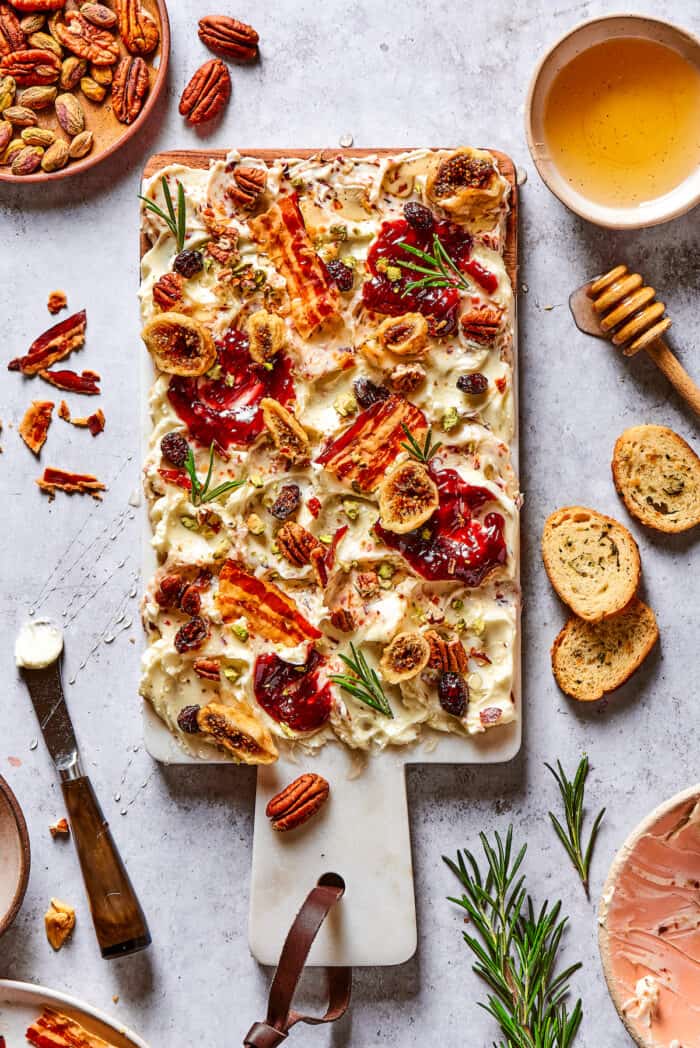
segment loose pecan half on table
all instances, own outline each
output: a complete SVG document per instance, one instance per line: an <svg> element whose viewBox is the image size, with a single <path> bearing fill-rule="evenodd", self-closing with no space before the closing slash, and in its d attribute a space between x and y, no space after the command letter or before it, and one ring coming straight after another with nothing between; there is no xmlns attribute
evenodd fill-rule
<svg viewBox="0 0 700 1048"><path fill-rule="evenodd" d="M202 65L195 73L183 92L179 106L179 111L192 125L198 125L211 120L219 114L228 102L231 94L231 79L227 68L221 60L213 59Z"/></svg>
<svg viewBox="0 0 700 1048"><path fill-rule="evenodd" d="M306 773L296 779L270 800L266 808L266 814L272 821L272 828L280 832L286 832L297 828L309 820L322 806L328 799L330 788L326 779L316 773Z"/></svg>
<svg viewBox="0 0 700 1048"><path fill-rule="evenodd" d="M231 17L225 16L208 16L199 20L199 36L202 41L209 49L226 57L249 61L256 59L258 54L259 35L253 27Z"/></svg>

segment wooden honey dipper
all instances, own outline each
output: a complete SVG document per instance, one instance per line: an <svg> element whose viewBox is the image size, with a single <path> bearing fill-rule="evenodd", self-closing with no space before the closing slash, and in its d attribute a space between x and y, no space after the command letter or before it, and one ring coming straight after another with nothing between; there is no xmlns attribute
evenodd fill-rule
<svg viewBox="0 0 700 1048"><path fill-rule="evenodd" d="M662 338L663 333L671 326L671 319L665 315L665 303L655 301L656 295L654 288L644 285L643 277L637 273L630 273L625 265L620 265L577 289L570 297L569 304L577 327L584 333L611 340L614 345L621 347L624 356L634 356L643 348L695 413L700 416L700 390Z"/></svg>

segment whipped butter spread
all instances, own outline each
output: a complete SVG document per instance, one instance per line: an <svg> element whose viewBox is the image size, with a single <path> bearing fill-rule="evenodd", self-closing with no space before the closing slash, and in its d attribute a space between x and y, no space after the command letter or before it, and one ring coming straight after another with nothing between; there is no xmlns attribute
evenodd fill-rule
<svg viewBox="0 0 700 1048"><path fill-rule="evenodd" d="M15 643L15 659L17 667L31 669L40 669L45 668L55 662L60 656L63 650L63 633L60 628L47 620L29 621L21 628Z"/></svg>
<svg viewBox="0 0 700 1048"><path fill-rule="evenodd" d="M181 182L187 208L186 251L201 253L201 268L176 282L173 302L162 298L178 252L173 235L157 213L142 211L149 248L143 259L140 299L144 325L163 312L181 314L207 328L217 346L217 362L197 379L157 371L149 396L152 425L143 477L159 570L148 584L142 608L146 639L141 692L188 751L205 756L212 746L250 764L274 759L281 748L315 749L332 740L361 751L411 744L432 731L478 736L515 720L513 681L520 597L517 565L519 492L509 450L514 436L513 293L503 260L509 189L491 154L467 150L453 154L419 150L398 156L352 159L328 154L266 163L234 153L203 170L173 164L147 182L144 195L166 209L161 180L165 176L174 201ZM425 444L429 430L436 452L417 468L429 471L439 508L411 532L392 531L378 508L384 480ZM349 671L340 657L356 651L378 675L393 716L376 711L331 679ZM432 638L430 660L420 671L396 682L381 667L388 646L400 633ZM220 497L196 506L187 469L164 456L162 439L175 432L187 440L200 483L212 465L208 490L240 480ZM265 312L283 320L283 348L263 364L250 356L251 317ZM301 426L309 455L292 454L269 417L271 401ZM407 315L421 336L412 351L383 335L387 319ZM467 700L455 713L441 698L440 678L451 670L462 679ZM242 204L237 175L253 169L262 188L252 203ZM435 263L402 248L410 242L444 267L435 278Z"/></svg>

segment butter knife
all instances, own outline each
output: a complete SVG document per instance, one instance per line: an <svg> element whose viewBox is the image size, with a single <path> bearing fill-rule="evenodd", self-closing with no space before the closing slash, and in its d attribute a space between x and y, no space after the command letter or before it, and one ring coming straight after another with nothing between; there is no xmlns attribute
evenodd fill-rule
<svg viewBox="0 0 700 1048"><path fill-rule="evenodd" d="M34 668L20 665L20 672L27 685L46 744L59 775L74 842L77 850L96 934L103 958L108 959L126 956L150 946L151 938L146 919L111 834L90 781L81 768L79 749L63 692L60 667L61 652L50 664Z"/></svg>

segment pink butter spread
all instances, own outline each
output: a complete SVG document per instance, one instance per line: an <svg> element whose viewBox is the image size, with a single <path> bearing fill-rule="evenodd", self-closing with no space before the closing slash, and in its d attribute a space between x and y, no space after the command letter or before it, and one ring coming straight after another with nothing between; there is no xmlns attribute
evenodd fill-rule
<svg viewBox="0 0 700 1048"><path fill-rule="evenodd" d="M700 795L685 795L649 824L617 862L601 903L601 941L610 989L629 1026L648 1044L665 1048L700 1048Z"/></svg>

